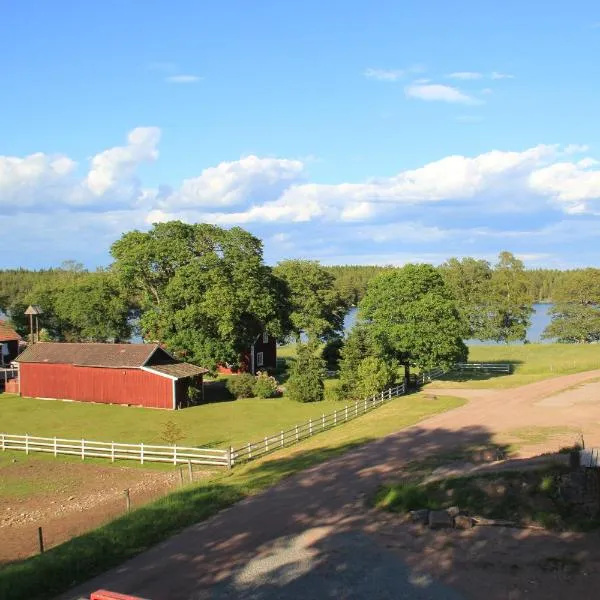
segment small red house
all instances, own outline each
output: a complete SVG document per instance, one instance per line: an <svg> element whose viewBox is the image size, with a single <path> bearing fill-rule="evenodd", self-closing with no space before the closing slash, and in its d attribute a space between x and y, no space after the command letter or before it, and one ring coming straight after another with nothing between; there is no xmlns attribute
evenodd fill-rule
<svg viewBox="0 0 600 600"><path fill-rule="evenodd" d="M19 392L21 396L60 399L115 404L136 405L155 408L175 409L190 405L188 390L191 384L202 390L203 375L208 370L188 363L179 362L157 344L58 343L38 342L27 349L15 359L19 366Z"/></svg>
<svg viewBox="0 0 600 600"><path fill-rule="evenodd" d="M17 357L19 350L19 342L21 341L21 337L4 321L0 321L0 366L9 365Z"/></svg>
<svg viewBox="0 0 600 600"><path fill-rule="evenodd" d="M243 373L245 372L253 374L263 370L272 371L276 368L277 362L277 342L275 337L271 336L266 332L257 336L254 342L246 353L240 358L240 368L236 370L227 365L222 365L218 367L218 371L224 374Z"/></svg>

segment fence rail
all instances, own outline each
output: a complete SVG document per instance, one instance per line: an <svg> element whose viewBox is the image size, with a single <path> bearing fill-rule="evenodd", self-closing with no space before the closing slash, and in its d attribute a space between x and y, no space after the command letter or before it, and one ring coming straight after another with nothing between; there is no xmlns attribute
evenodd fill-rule
<svg viewBox="0 0 600 600"><path fill-rule="evenodd" d="M510 374L511 370L511 364L507 363L457 363L455 366L455 370L464 371L475 371L498 372L502 372Z"/></svg>
<svg viewBox="0 0 600 600"><path fill-rule="evenodd" d="M316 434L352 420L374 409L395 397L403 395L405 391L405 384L400 384L365 399L343 407L331 413L325 414L293 427L265 437L264 439L253 442L232 450L231 460L233 464L249 461L282 448L293 445Z"/></svg>
<svg viewBox="0 0 600 600"><path fill-rule="evenodd" d="M71 455L81 457L82 461L88 458L106 458L112 461L119 460L134 460L142 463L161 462L175 464L186 463L219 466L231 466L231 450L143 444L129 444L125 443L92 441L83 439L79 440L59 438L49 438L26 435L17 435L0 433L0 447L2 451L10 450L25 451L27 455L31 452L49 453L55 455Z"/></svg>

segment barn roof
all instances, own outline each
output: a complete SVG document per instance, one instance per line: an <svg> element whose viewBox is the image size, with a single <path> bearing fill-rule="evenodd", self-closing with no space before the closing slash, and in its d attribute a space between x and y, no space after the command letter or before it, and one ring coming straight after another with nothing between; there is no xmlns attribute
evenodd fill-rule
<svg viewBox="0 0 600 600"><path fill-rule="evenodd" d="M177 379L196 376L201 374L208 373L207 369L187 363L179 362L175 362L170 364L152 364L145 367L145 370L156 372L159 374L163 374Z"/></svg>
<svg viewBox="0 0 600 600"><path fill-rule="evenodd" d="M159 344L121 344L99 343L64 343L40 342L30 346L17 357L16 361L22 363L71 364L81 366L118 368L140 368L145 364L159 347Z"/></svg>
<svg viewBox="0 0 600 600"><path fill-rule="evenodd" d="M10 327L5 321L0 321L0 342L17 341L21 340L21 337L17 334L15 330Z"/></svg>

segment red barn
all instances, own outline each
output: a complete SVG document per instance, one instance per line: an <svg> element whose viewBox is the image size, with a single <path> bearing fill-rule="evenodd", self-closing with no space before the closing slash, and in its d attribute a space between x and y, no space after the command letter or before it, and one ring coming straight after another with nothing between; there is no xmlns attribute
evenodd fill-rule
<svg viewBox="0 0 600 600"><path fill-rule="evenodd" d="M240 358L240 368L236 370L227 365L219 365L218 372L225 374L242 373L247 372L253 374L263 370L272 371L277 367L277 342L275 337L270 336L266 331L258 336L245 354Z"/></svg>
<svg viewBox="0 0 600 600"><path fill-rule="evenodd" d="M9 365L16 357L18 355L19 345L21 338L5 321L0 321L0 366L5 365Z"/></svg>
<svg viewBox="0 0 600 600"><path fill-rule="evenodd" d="M202 379L206 369L176 360L157 344L57 343L39 342L28 348L15 359L19 366L19 390L20 396L61 399L112 404L136 405L155 408L174 409L190 405L188 390L191 384L202 390Z"/></svg>

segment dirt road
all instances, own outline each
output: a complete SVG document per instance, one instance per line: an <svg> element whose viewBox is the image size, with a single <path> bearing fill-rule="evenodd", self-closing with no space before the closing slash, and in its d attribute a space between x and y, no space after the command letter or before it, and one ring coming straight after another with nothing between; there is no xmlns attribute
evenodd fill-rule
<svg viewBox="0 0 600 600"><path fill-rule="evenodd" d="M597 563L598 545L590 550L590 537L540 533L535 543L521 533L504 529L499 540L483 528L467 537L460 533L424 534L405 528L395 534L394 543L384 544L382 535L399 526L365 509L363 499L384 480L400 475L405 464L461 445L488 445L494 434L541 422L558 426L568 422L594 436L600 414L600 407L590 403L583 409L571 406L539 406L539 402L549 395L600 376L599 371L561 377L511 390L451 390L452 395L463 395L471 400L467 406L438 416L291 477L259 495L245 500L207 521L190 528L128 562L61 597L74 600L102 587L155 600L200 600L206 598L250 598L254 599L293 598L448 598L531 599L595 598L600 582L600 570ZM575 555L581 568L574 572L564 569L568 556ZM516 548L529 557L526 565L518 564ZM274 467L276 456L271 463L256 466L257 473ZM449 552L448 542L457 546L457 552Z"/></svg>

